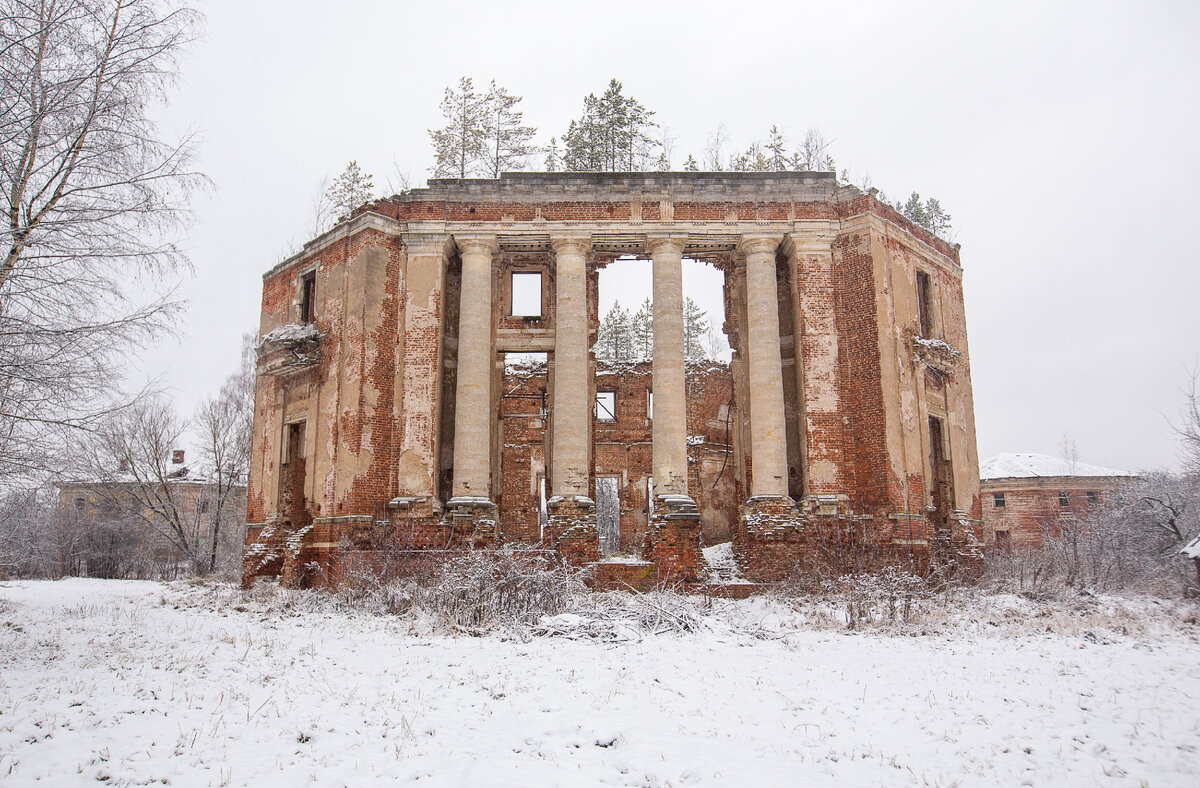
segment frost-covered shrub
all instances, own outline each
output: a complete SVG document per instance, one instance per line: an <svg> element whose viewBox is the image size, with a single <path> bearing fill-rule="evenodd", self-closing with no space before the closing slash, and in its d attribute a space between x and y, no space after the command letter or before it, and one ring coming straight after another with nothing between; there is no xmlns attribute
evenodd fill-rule
<svg viewBox="0 0 1200 788"><path fill-rule="evenodd" d="M451 628L478 631L508 627L521 627L534 623L544 616L553 616L566 610L574 598L586 591L580 572L563 564L546 552L515 548L502 548L497 550L470 551L452 558L444 564L423 596L422 605L441 625Z"/></svg>
<svg viewBox="0 0 1200 788"><path fill-rule="evenodd" d="M899 568L888 566L878 572L846 575L825 582L825 591L845 612L847 626L852 629L871 624L896 623L908 623L917 615L923 602L931 598L933 594L930 584L920 576Z"/></svg>
<svg viewBox="0 0 1200 788"><path fill-rule="evenodd" d="M1200 528L1200 478L1152 473L1112 495L1108 506L1093 511L1087 519L1057 519L1043 524L1039 546L992 552L988 557L984 581L995 589L1033 595L1053 595L1068 591L1145 592L1170 597L1186 591L1197 576L1180 550L1188 538Z"/></svg>
<svg viewBox="0 0 1200 788"><path fill-rule="evenodd" d="M700 597L680 594L673 591L655 591L646 593L632 594L621 592L594 593L576 596L568 610L560 615L543 617L531 630L534 635L610 641L636 640L647 635L694 633L703 628L709 602Z"/></svg>

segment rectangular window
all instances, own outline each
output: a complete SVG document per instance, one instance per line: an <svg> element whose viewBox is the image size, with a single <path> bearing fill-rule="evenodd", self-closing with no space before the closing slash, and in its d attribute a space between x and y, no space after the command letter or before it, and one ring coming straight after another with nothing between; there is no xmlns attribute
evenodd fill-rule
<svg viewBox="0 0 1200 788"><path fill-rule="evenodd" d="M932 292L929 275L919 270L916 275L917 287L917 303L920 328L922 337L927 338L932 338L933 334L932 305Z"/></svg>
<svg viewBox="0 0 1200 788"><path fill-rule="evenodd" d="M611 391L598 391L596 394L596 420L600 422L616 422L615 409L615 392Z"/></svg>
<svg viewBox="0 0 1200 788"><path fill-rule="evenodd" d="M305 443L306 421L300 421L285 425L285 441L284 445L285 455L283 462L287 464L294 460L303 460L305 456Z"/></svg>
<svg viewBox="0 0 1200 788"><path fill-rule="evenodd" d="M300 300L299 323L304 324L312 323L315 318L315 270L302 275L300 281Z"/></svg>
<svg viewBox="0 0 1200 788"><path fill-rule="evenodd" d="M994 507L998 508L1002 508L1006 506L1005 493L1001 492L993 493L994 501Z"/></svg>
<svg viewBox="0 0 1200 788"><path fill-rule="evenodd" d="M1087 497L1087 504L1090 506L1096 506L1100 504L1099 491L1087 491L1086 495Z"/></svg>
<svg viewBox="0 0 1200 788"><path fill-rule="evenodd" d="M648 388L647 393L647 419L653 419L653 390Z"/></svg>
<svg viewBox="0 0 1200 788"><path fill-rule="evenodd" d="M536 318L542 316L542 272L513 272L511 276L511 306L510 315L514 317L525 317Z"/></svg>
<svg viewBox="0 0 1200 788"><path fill-rule="evenodd" d="M1059 491L1059 503L1060 507L1069 507L1070 503L1069 491Z"/></svg>

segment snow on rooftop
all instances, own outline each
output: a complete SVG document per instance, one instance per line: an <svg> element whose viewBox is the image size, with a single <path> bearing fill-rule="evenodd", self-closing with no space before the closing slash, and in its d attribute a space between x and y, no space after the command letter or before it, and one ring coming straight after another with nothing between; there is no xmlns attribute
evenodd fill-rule
<svg viewBox="0 0 1200 788"><path fill-rule="evenodd" d="M1065 459L1037 453L1006 453L992 457L980 465L980 478L984 480L1004 478L1064 477L1111 477L1134 476L1132 472L1078 462L1072 463Z"/></svg>

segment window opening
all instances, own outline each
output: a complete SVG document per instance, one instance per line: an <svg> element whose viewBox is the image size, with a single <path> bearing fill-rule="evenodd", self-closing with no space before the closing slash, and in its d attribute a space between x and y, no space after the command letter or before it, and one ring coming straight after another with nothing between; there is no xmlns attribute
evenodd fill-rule
<svg viewBox="0 0 1200 788"><path fill-rule="evenodd" d="M284 462L289 463L294 460L303 460L305 456L305 435L306 421L298 421L300 422L289 423L286 427L287 432L285 442L286 456Z"/></svg>
<svg viewBox="0 0 1200 788"><path fill-rule="evenodd" d="M918 312L921 334L925 338L931 338L933 334L932 307L931 289L929 275L919 270L916 275L917 281Z"/></svg>
<svg viewBox="0 0 1200 788"><path fill-rule="evenodd" d="M653 390L648 388L647 393L647 419L653 419L653 406L654 402L653 397Z"/></svg>
<svg viewBox="0 0 1200 788"><path fill-rule="evenodd" d="M506 378L503 399L516 399L537 401L537 406L523 407L503 406L503 416L508 417L512 416L545 418L547 414L546 378L548 354L544 352L504 352L504 373ZM531 379L535 385L529 385Z"/></svg>
<svg viewBox="0 0 1200 788"><path fill-rule="evenodd" d="M616 422L615 407L615 391L597 391L595 400L596 406L596 420L600 422Z"/></svg>
<svg viewBox="0 0 1200 788"><path fill-rule="evenodd" d="M621 258L603 267L598 273L598 313L602 329L612 328L614 319L621 316L612 310L619 303L628 324L621 332L630 340L624 345L597 342L597 360L609 360L610 347L626 348L632 361L650 361L653 355L652 304L653 281L651 260L647 256L640 259ZM690 360L710 359L727 363L732 359L732 352L722 327L725 321L724 292L725 273L712 264L684 256L682 263L682 279L684 302L685 353Z"/></svg>
<svg viewBox="0 0 1200 788"><path fill-rule="evenodd" d="M513 272L511 276L511 305L510 316L517 317L538 318L542 316L542 272Z"/></svg>
<svg viewBox="0 0 1200 788"><path fill-rule="evenodd" d="M994 494L994 506L997 508L1002 508L1006 506L1005 493L999 492Z"/></svg>
<svg viewBox="0 0 1200 788"><path fill-rule="evenodd" d="M1059 491L1059 503L1060 507L1068 507L1070 504L1069 492L1065 491Z"/></svg>
<svg viewBox="0 0 1200 788"><path fill-rule="evenodd" d="M1087 491L1086 495L1087 497L1087 502L1089 506L1097 506L1099 503L1099 491Z"/></svg>
<svg viewBox="0 0 1200 788"><path fill-rule="evenodd" d="M313 322L315 317L315 271L311 271L301 276L301 290L299 322L305 324Z"/></svg>

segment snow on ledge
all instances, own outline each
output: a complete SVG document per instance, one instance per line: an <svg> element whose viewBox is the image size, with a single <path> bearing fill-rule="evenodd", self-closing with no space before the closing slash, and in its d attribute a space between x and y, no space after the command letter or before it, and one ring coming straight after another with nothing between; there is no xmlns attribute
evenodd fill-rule
<svg viewBox="0 0 1200 788"><path fill-rule="evenodd" d="M289 323L280 326L263 336L260 344L264 345L273 342L301 342L321 339L322 335L313 323L302 324Z"/></svg>

